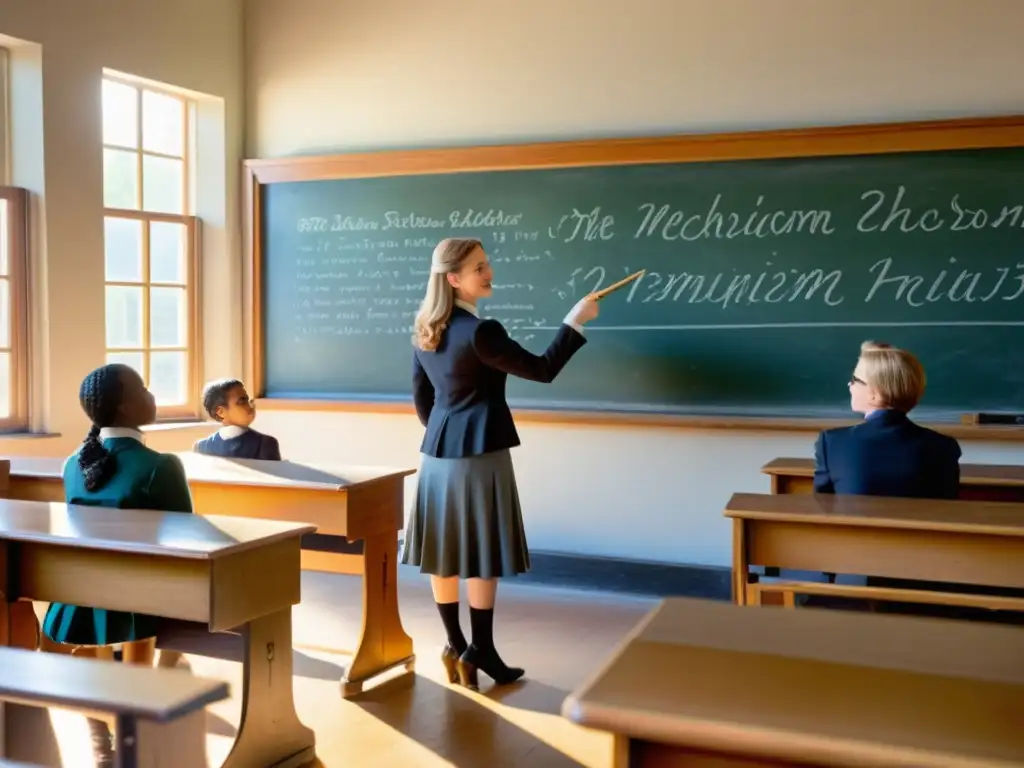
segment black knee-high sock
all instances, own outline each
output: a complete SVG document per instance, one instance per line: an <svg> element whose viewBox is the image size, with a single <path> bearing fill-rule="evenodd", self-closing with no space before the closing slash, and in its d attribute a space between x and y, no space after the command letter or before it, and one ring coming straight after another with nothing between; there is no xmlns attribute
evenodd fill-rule
<svg viewBox="0 0 1024 768"><path fill-rule="evenodd" d="M493 637L493 609L478 609L471 606L470 610L472 634L472 645L469 654L473 656L473 663L490 676L499 684L505 684L513 682L521 677L524 673L523 668L513 667L508 667L495 649Z"/></svg>
<svg viewBox="0 0 1024 768"><path fill-rule="evenodd" d="M483 652L495 651L493 637L493 609L481 609L470 607L472 642L477 649Z"/></svg>
<svg viewBox="0 0 1024 768"><path fill-rule="evenodd" d="M457 653L462 654L466 649L468 644L461 628L459 614L459 609L460 605L458 601L450 603L437 603L437 607L447 634L448 642Z"/></svg>

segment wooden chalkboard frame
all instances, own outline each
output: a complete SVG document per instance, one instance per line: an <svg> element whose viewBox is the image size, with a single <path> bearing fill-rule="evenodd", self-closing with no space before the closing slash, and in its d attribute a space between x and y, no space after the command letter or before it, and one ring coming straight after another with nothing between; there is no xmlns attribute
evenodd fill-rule
<svg viewBox="0 0 1024 768"><path fill-rule="evenodd" d="M692 134L650 138L609 139L431 149L393 150L331 155L245 160L243 179L243 314L247 380L262 409L339 411L373 413L413 413L412 404L390 404L359 401L265 399L261 280L262 256L258 234L263 226L260 189L264 185L286 182L479 171L536 169L659 163L677 163L1019 147L1024 146L1024 115L1006 116L714 134ZM765 417L659 415L582 411L521 410L517 410L516 420L587 425L719 429L810 431L853 423L854 419L835 420ZM1024 440L1024 427L970 424L965 413L965 423L931 424L934 428L961 439Z"/></svg>

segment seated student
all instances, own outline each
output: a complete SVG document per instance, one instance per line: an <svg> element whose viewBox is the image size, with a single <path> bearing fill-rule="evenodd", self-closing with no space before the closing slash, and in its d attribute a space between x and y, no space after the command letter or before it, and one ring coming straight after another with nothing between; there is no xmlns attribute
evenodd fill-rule
<svg viewBox="0 0 1024 768"><path fill-rule="evenodd" d="M907 415L917 404L925 389L925 372L917 358L908 351L869 341L862 344L861 354L849 384L851 409L864 415L864 420L857 425L823 431L817 438L815 449L814 491L820 493L854 494L928 498L956 498L959 490L961 448L955 439L916 424Z"/></svg>
<svg viewBox="0 0 1024 768"><path fill-rule="evenodd" d="M852 409L865 414L864 422L855 426L824 431L819 435L815 449L816 459L814 491L826 493L954 499L959 495L959 461L961 450L956 440L913 423L906 415L918 402L925 388L924 370L917 358L909 352L880 343L865 342L849 386ZM978 585L869 576L856 579L870 586L983 594L1021 598L1024 590ZM1024 618L1016 613L939 605L914 605L889 603L881 607L887 611L1020 624ZM827 599L801 602L827 604Z"/></svg>
<svg viewBox="0 0 1024 768"><path fill-rule="evenodd" d="M208 414L222 425L217 432L196 442L193 449L196 453L231 458L281 461L281 454L277 439L249 428L256 416L256 410L242 382L236 379L223 379L207 383L203 393L203 405Z"/></svg>
<svg viewBox="0 0 1024 768"><path fill-rule="evenodd" d="M815 447L814 491L818 493L850 494L943 499L956 499L959 493L961 448L955 439L916 424L907 415L917 404L925 389L926 379L923 366L911 352L882 343L867 341L861 345L861 354L849 384L852 411L864 414L864 420L857 425L823 431L818 437ZM952 589L950 585L913 580L843 575L839 583L919 589ZM801 602L838 608L826 597ZM825 574L830 582L836 580L835 574Z"/></svg>
<svg viewBox="0 0 1024 768"><path fill-rule="evenodd" d="M68 504L191 513L194 507L181 461L172 454L163 454L146 447L139 427L153 422L156 414L155 400L136 371L128 366L112 364L93 370L82 382L79 395L81 406L92 421L92 426L82 445L63 465L65 500ZM123 644L122 654L124 662L150 665L154 656L157 618L146 615L53 603L48 608L42 626L43 633L52 643L89 647L94 655L109 655L95 652L96 648Z"/></svg>
<svg viewBox="0 0 1024 768"><path fill-rule="evenodd" d="M93 370L82 382L79 395L81 406L93 424L81 446L64 464L62 474L67 504L192 513L193 505L181 460L172 454L159 453L146 447L139 427L155 421L156 401L137 372L128 366L112 364ZM155 652L158 617L51 602L43 619L40 650L112 659L115 645L121 644L123 662L151 666ZM93 756L97 765L113 764L114 738L106 722L89 718L87 722L92 740ZM174 666L180 653L161 651L160 666Z"/></svg>

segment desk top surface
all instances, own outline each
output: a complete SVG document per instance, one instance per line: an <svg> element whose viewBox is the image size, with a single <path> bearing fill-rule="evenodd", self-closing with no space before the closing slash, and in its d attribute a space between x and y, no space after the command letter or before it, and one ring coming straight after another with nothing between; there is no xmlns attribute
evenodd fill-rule
<svg viewBox="0 0 1024 768"><path fill-rule="evenodd" d="M284 487L337 492L348 490L357 486L413 474L416 470L377 466L360 466L235 459L208 456L188 451L175 453L181 460L189 482L262 487ZM10 476L61 480L64 458L30 457L10 457Z"/></svg>
<svg viewBox="0 0 1024 768"><path fill-rule="evenodd" d="M53 545L188 559L213 559L316 531L316 526L240 517L202 516L193 514L68 505L62 503L7 500L0 499L0 540Z"/></svg>
<svg viewBox="0 0 1024 768"><path fill-rule="evenodd" d="M228 684L222 681L201 678L175 670L156 669L58 654L44 653L0 647L0 699L13 700L29 704L42 704L129 715L157 721L169 720L202 708L211 703L227 698L229 691Z"/></svg>
<svg viewBox="0 0 1024 768"><path fill-rule="evenodd" d="M960 463L960 485L996 485L1010 487L1024 487L1024 466L987 464ZM813 477L815 463L813 459L807 458L779 457L765 464L761 469L762 473L770 475L782 475L800 477Z"/></svg>
<svg viewBox="0 0 1024 768"><path fill-rule="evenodd" d="M564 701L563 715L582 725L658 742L790 760L813 757L833 765L1004 766L1024 760L1024 734L1019 725L1024 707L1024 666L1020 628L910 617L856 614L834 611L789 611L743 607L726 603L679 598L665 600L644 619L598 672Z"/></svg>
<svg viewBox="0 0 1024 768"><path fill-rule="evenodd" d="M943 530L964 533L1024 537L1024 503L921 499L827 494L775 494L733 493L724 512L726 517L781 522L807 522L824 525L861 526L926 530Z"/></svg>

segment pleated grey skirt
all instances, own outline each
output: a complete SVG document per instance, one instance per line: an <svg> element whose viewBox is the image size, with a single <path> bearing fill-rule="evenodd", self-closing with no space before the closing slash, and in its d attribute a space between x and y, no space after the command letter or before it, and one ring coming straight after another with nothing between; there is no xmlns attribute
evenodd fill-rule
<svg viewBox="0 0 1024 768"><path fill-rule="evenodd" d="M402 563L419 567L421 572L442 577L491 578L514 576L529 570L530 560L510 451L503 450L470 457L449 459L423 455L414 501L405 533Z"/></svg>

